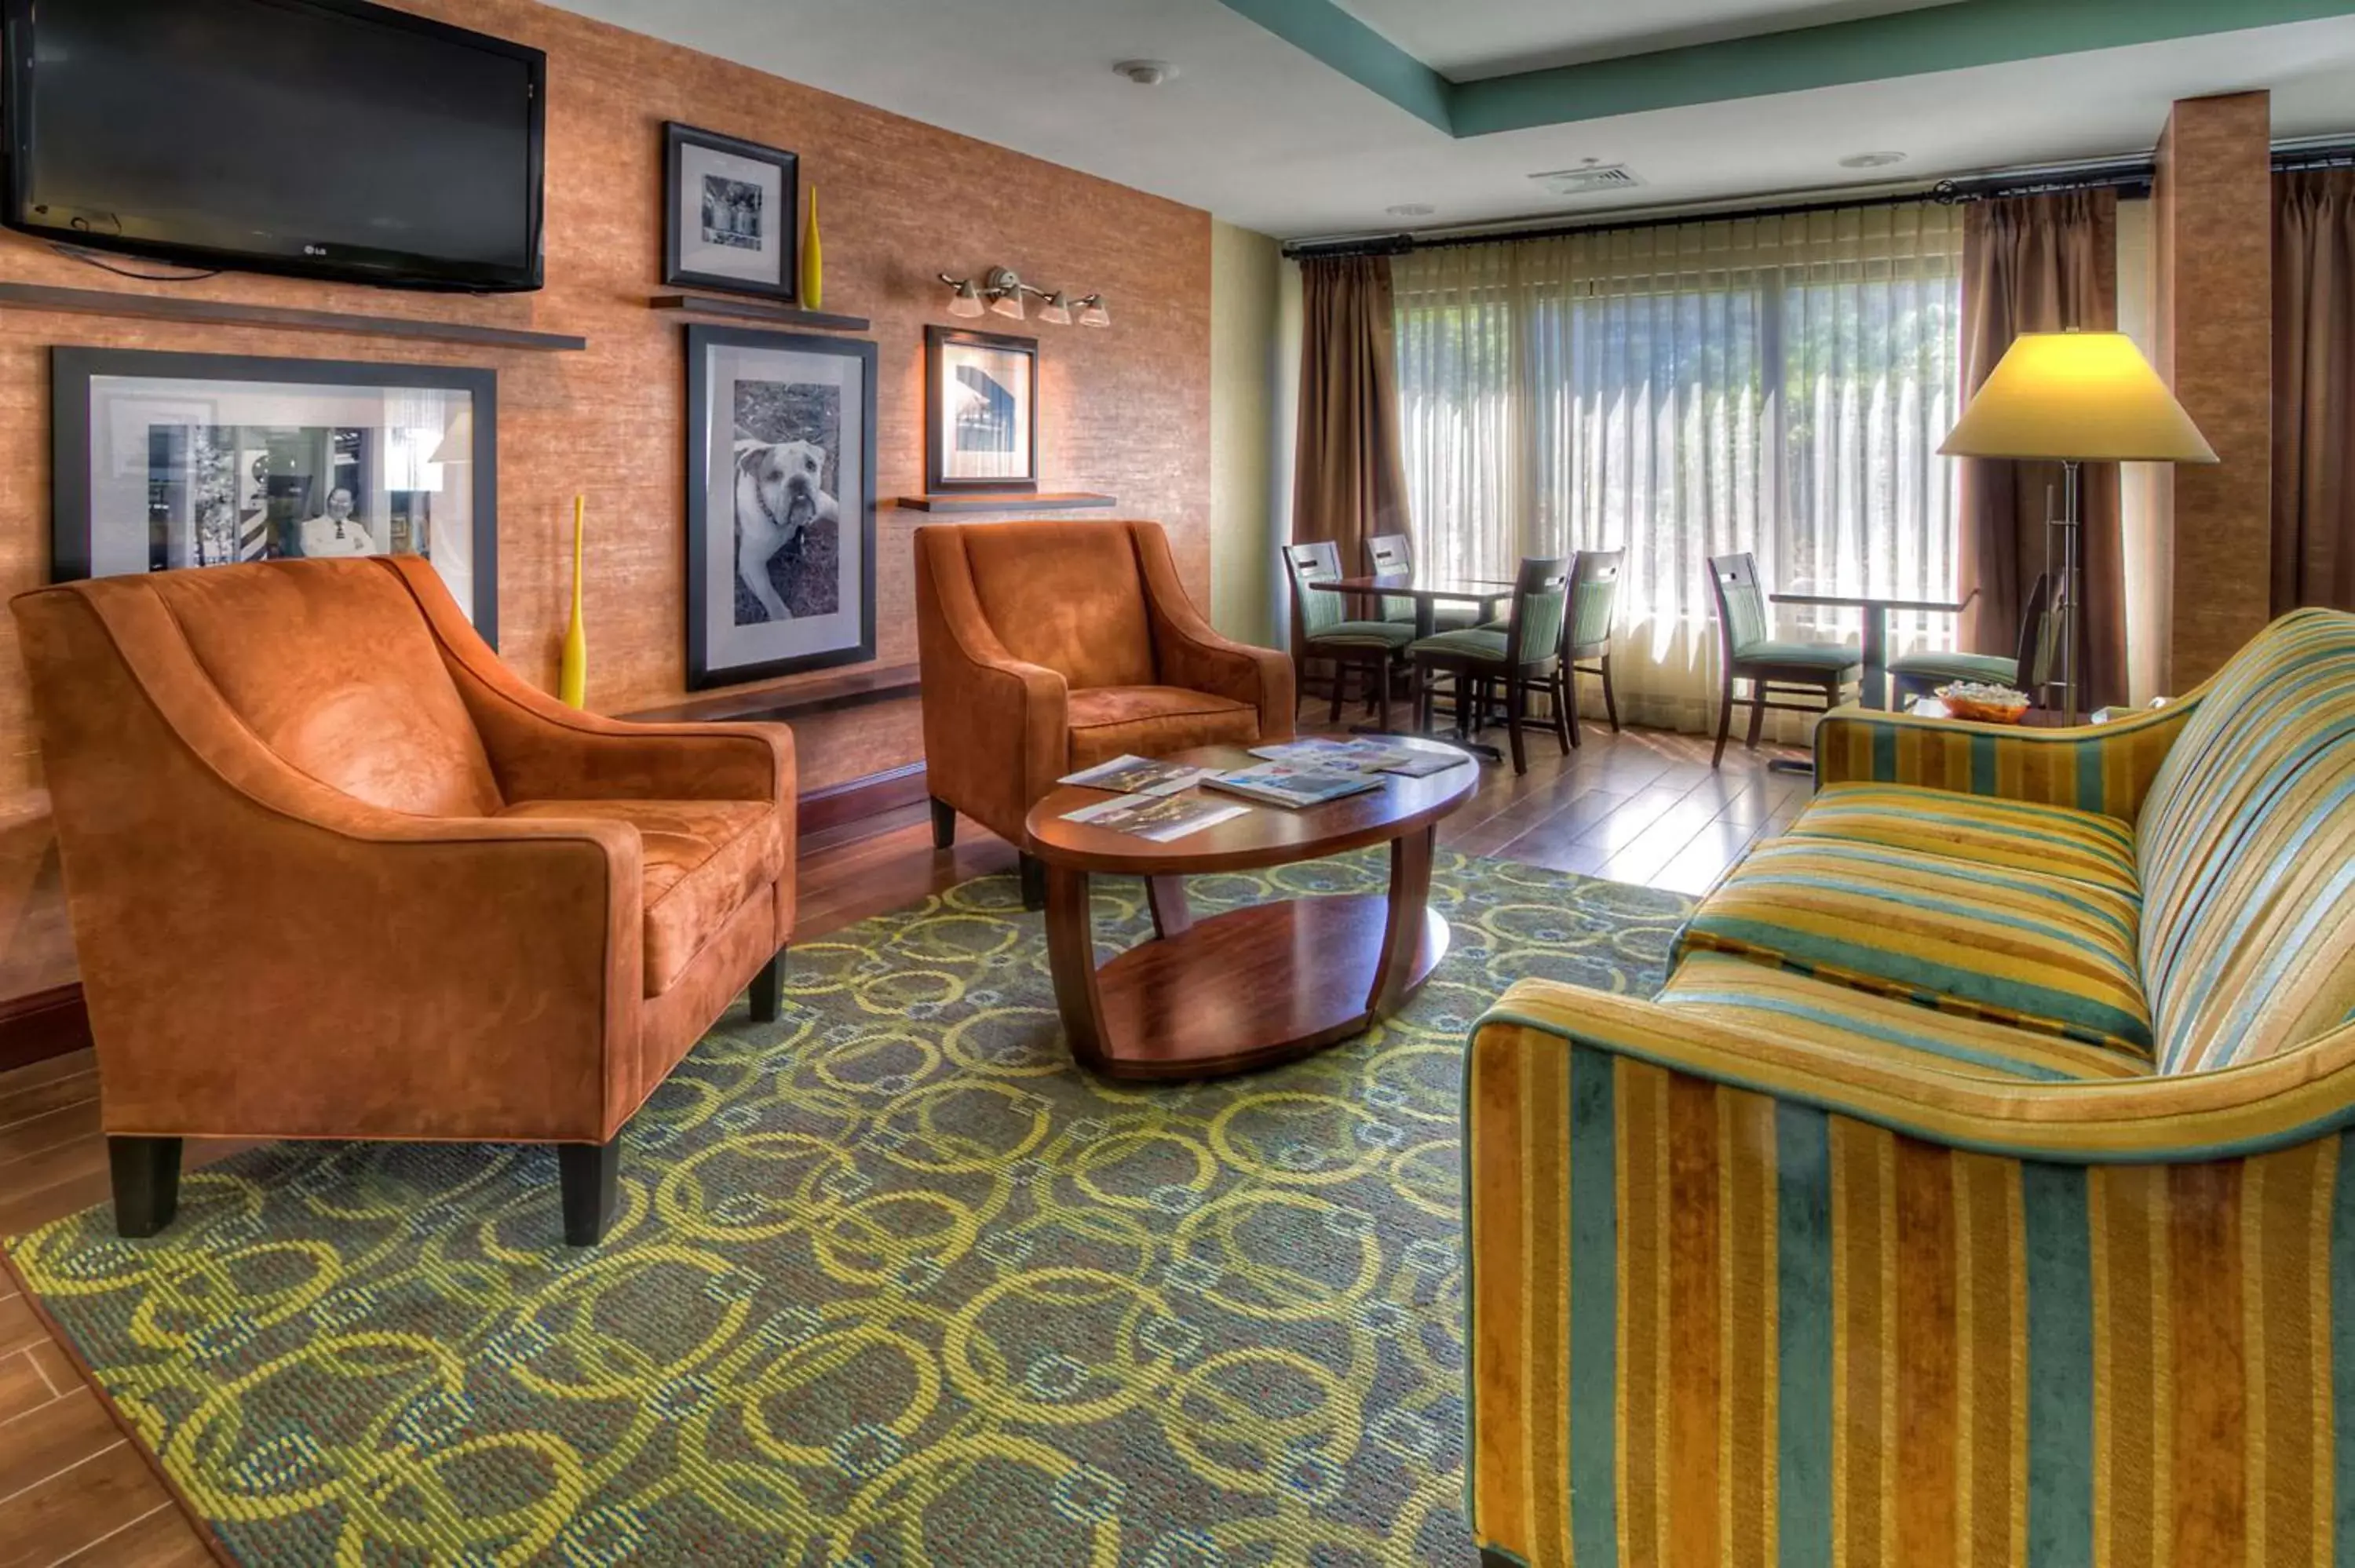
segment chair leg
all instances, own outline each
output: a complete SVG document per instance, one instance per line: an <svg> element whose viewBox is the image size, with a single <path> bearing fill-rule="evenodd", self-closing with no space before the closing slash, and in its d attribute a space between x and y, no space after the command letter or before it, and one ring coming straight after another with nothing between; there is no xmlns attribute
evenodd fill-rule
<svg viewBox="0 0 2355 1568"><path fill-rule="evenodd" d="M1552 676L1550 688L1553 708L1556 737L1565 757L1582 743L1574 702L1574 672L1566 666Z"/></svg>
<svg viewBox="0 0 2355 1568"><path fill-rule="evenodd" d="M1018 871L1022 906L1027 912L1040 912L1046 907L1046 870L1044 863L1027 853L1019 854Z"/></svg>
<svg viewBox="0 0 2355 1568"><path fill-rule="evenodd" d="M930 804L932 841L936 850L947 850L954 846L955 832L956 815L955 809L937 797L931 797Z"/></svg>
<svg viewBox="0 0 2355 1568"><path fill-rule="evenodd" d="M1712 769L1719 768L1731 733L1732 714L1734 703L1734 677L1729 673L1724 677L1716 738L1712 758Z"/></svg>
<svg viewBox="0 0 2355 1568"><path fill-rule="evenodd" d="M1377 689L1376 705L1378 728L1386 733L1391 729L1391 708L1393 668L1386 652L1373 664L1371 671Z"/></svg>
<svg viewBox="0 0 2355 1568"><path fill-rule="evenodd" d="M1507 715L1509 749L1516 775L1526 775L1528 768L1524 739L1524 719L1529 683L1517 673L1505 678Z"/></svg>
<svg viewBox="0 0 2355 1568"><path fill-rule="evenodd" d="M1767 699L1767 683L1762 680L1753 680L1751 710L1745 748L1754 751L1759 744L1762 735Z"/></svg>
<svg viewBox="0 0 2355 1568"><path fill-rule="evenodd" d="M750 1005L751 1021L757 1023L775 1022L781 1012L783 982L788 949L781 948L754 977L751 988Z"/></svg>
<svg viewBox="0 0 2355 1568"><path fill-rule="evenodd" d="M170 1224L176 1211L183 1144L179 1137L117 1137L107 1139L111 1178L118 1235L135 1239L154 1236Z"/></svg>
<svg viewBox="0 0 2355 1568"><path fill-rule="evenodd" d="M1620 721L1616 707L1612 672L1613 665L1611 654L1605 653L1600 659L1600 670L1604 697L1610 728L1614 735L1621 732Z"/></svg>
<svg viewBox="0 0 2355 1568"><path fill-rule="evenodd" d="M1341 720L1345 696L1348 667L1346 662L1337 657L1333 662L1330 701L1327 720L1328 724L1337 724Z"/></svg>
<svg viewBox="0 0 2355 1568"><path fill-rule="evenodd" d="M618 1207L618 1180L620 1135L602 1144L567 1143L558 1145L560 1195L566 1243L577 1247L596 1245L602 1241Z"/></svg>

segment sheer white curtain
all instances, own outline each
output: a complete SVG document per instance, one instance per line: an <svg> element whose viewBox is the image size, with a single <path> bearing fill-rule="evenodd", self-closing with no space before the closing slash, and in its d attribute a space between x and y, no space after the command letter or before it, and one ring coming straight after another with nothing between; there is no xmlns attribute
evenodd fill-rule
<svg viewBox="0 0 2355 1568"><path fill-rule="evenodd" d="M1753 550L1769 589L1944 597L1956 581L1954 466L1934 452L1957 412L1960 217L1957 209L1925 203L1642 228L1418 250L1393 261L1400 388L1411 507L1420 560L1447 574L1508 577L1519 556L1625 548L1616 669L1623 708L1647 723L1700 729L1714 719L1717 673L1708 556ZM1786 635L1856 638L1854 612L1783 610ZM1945 617L1900 618L1896 646L1949 646L1955 630Z"/></svg>

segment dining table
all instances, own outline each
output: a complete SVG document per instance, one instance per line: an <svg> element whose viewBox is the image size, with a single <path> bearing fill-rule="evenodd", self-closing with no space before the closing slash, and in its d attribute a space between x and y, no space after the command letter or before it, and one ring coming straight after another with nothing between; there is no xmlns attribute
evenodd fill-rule
<svg viewBox="0 0 2355 1568"><path fill-rule="evenodd" d="M1443 604L1468 604L1476 607L1476 625L1495 621L1514 595L1516 585L1512 580L1449 576L1425 571L1369 574L1307 583L1313 590L1337 593L1373 601L1369 618L1379 618L1382 599L1407 599L1413 604L1415 639L1419 641L1435 634L1437 609ZM1499 749L1465 736L1450 737L1452 742L1490 760L1500 760ZM1421 736L1421 732L1383 729L1380 725L1353 725L1351 734Z"/></svg>
<svg viewBox="0 0 2355 1568"><path fill-rule="evenodd" d="M1960 614L1977 599L1976 587L1961 599L1931 599L1846 593L1811 593L1780 592L1768 595L1772 602L1779 605L1859 609L1863 615L1861 705L1882 710L1890 707L1887 675L1890 616L1898 613Z"/></svg>

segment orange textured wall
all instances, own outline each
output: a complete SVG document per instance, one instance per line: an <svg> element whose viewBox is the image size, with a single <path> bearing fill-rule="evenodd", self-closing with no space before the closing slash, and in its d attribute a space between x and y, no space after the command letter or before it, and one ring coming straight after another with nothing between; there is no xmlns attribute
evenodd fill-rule
<svg viewBox="0 0 2355 1568"><path fill-rule="evenodd" d="M404 8L531 44L549 51L547 288L535 295L475 301L233 274L170 291L248 302L533 327L587 335L588 354L493 352L359 337L0 311L0 588L12 592L47 581L49 556L48 347L59 344L491 366L500 372L500 614L503 656L527 678L552 690L567 600L570 496L589 496L590 703L599 710L628 713L683 695L685 375L680 327L645 307L660 282L661 122L673 119L799 152L803 182L818 189L826 262L826 309L870 317L879 351L879 493L888 498L922 488L922 324L947 319L939 270L963 275L1002 263L1047 284L1104 291L1115 315L1108 332L1041 326L1041 488L1112 493L1119 514L1164 520L1190 587L1209 602L1209 220L1207 214L723 61L522 0L403 0ZM921 751L912 700L825 716L802 732L805 789L911 762ZM923 514L884 509L878 516L879 662L913 659L910 533ZM37 759L12 630L0 628L0 809L37 787ZM162 286L116 281L12 234L0 237L0 274L22 281L162 291Z"/></svg>
<svg viewBox="0 0 2355 1568"><path fill-rule="evenodd" d="M2172 538L2172 625L2163 679L2167 690L2181 692L2211 673L2267 622L2271 610L2271 190L2269 94L2260 91L2176 102L2158 150L2153 202L2159 370L2220 458L2219 464L2161 468L2156 485L2161 524Z"/></svg>

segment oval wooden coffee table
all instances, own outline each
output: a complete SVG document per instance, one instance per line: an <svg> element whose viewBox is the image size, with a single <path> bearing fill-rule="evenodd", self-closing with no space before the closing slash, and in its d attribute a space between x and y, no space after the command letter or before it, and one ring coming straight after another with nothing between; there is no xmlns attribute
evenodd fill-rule
<svg viewBox="0 0 2355 1568"><path fill-rule="evenodd" d="M1478 765L1467 755L1460 765L1419 779L1383 774L1380 789L1297 810L1209 790L1213 800L1249 806L1245 814L1168 842L1063 820L1065 813L1110 798L1106 791L1062 786L1028 813L1026 849L1046 866L1049 956L1070 1049L1081 1064L1111 1078L1166 1080L1205 1077L1275 1065L1351 1037L1401 1004L1442 960L1450 942L1445 919L1427 907L1437 823L1468 800L1478 783ZM1185 875L1264 869L1336 855L1384 842L1391 847L1389 895L1317 895L1247 906L1194 921L1186 903ZM1096 966L1089 884L1096 874L1145 878L1157 937ZM1230 770L1257 762L1243 747L1212 747L1176 754L1164 760ZM1392 737L1391 744L1463 755L1455 748Z"/></svg>

